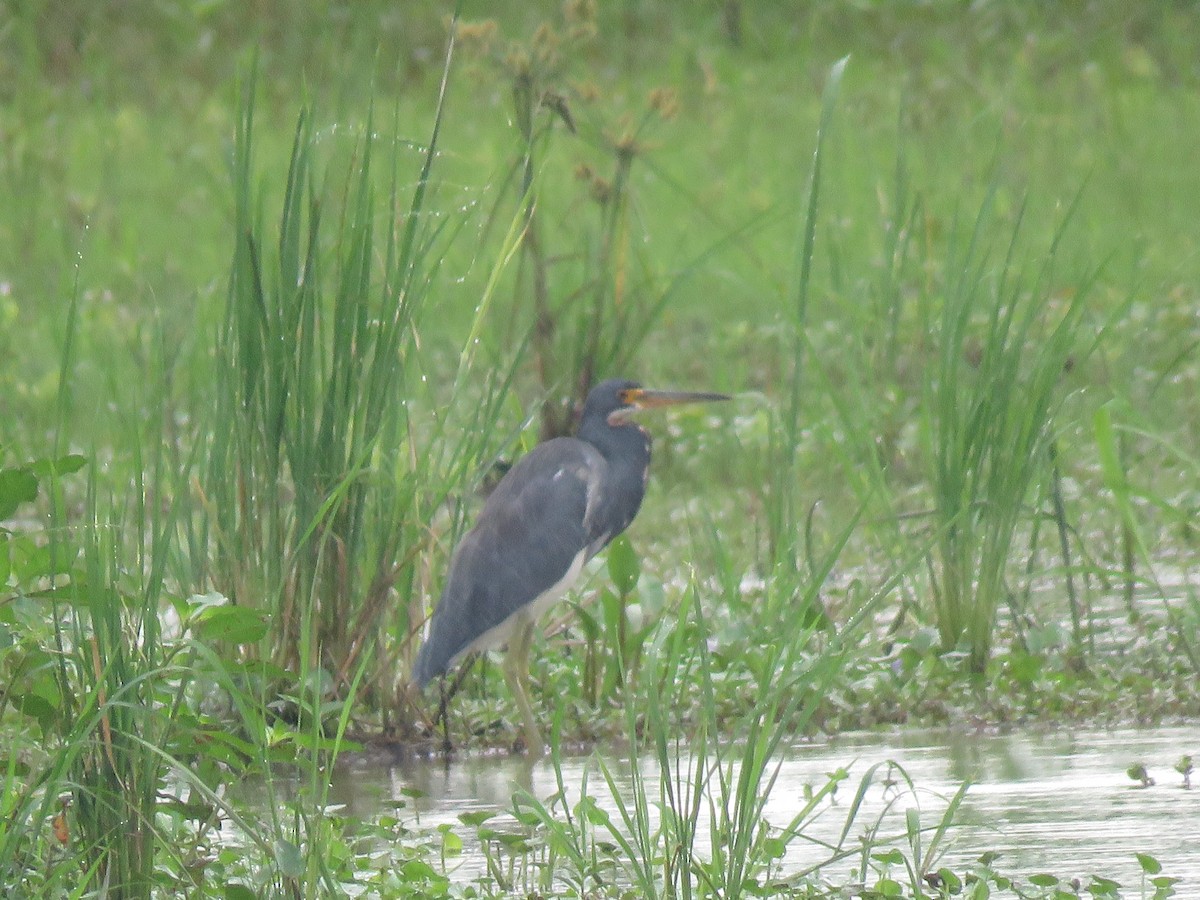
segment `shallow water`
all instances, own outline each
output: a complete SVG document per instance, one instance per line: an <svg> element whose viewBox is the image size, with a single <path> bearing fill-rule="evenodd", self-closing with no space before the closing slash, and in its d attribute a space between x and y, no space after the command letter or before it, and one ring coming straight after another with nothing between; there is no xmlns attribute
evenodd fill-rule
<svg viewBox="0 0 1200 900"><path fill-rule="evenodd" d="M1200 728L1157 729L994 735L915 731L843 736L826 742L797 744L785 750L765 814L772 826L784 827L804 804L804 785L820 788L828 773L845 766L851 774L805 835L835 841L860 780L874 763L899 762L917 787L917 796L906 795L893 804L880 832L899 836L904 831L904 810L919 804L922 825L934 825L962 781L972 782L951 835L951 849L942 862L956 869L988 850L1002 854L994 866L1012 876L1049 872L1063 877L1103 875L1135 891L1142 875L1134 853L1150 853L1163 864L1163 874L1183 878L1179 896L1200 896L1200 777L1193 790L1184 790L1174 764L1185 752L1200 760ZM361 758L338 768L330 799L357 817L369 817L417 789L425 796L401 815L418 816L423 825L455 822L463 812L507 809L514 789L525 788L543 800L558 790L553 769L547 761L530 766L519 758L502 756L384 765ZM563 759L563 775L573 806L586 770L591 797L610 811L615 807L592 757ZM783 871L792 873L826 856L804 841L794 841ZM873 821L897 794L881 786L871 789L858 823ZM465 879L481 871L484 860L480 849L468 847L457 874ZM1156 784L1138 788L1125 772L1136 761L1145 764ZM629 788L628 765L609 759L623 791ZM853 862L843 860L825 872L837 881L848 876ZM657 770L649 760L641 767L644 775ZM488 823L503 828L503 816ZM903 838L887 845L905 847Z"/></svg>

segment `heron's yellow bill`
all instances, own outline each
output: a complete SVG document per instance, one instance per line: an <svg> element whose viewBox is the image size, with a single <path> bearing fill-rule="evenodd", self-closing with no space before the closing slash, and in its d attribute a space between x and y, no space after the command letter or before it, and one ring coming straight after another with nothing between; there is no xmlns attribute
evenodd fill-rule
<svg viewBox="0 0 1200 900"><path fill-rule="evenodd" d="M649 409L690 403L724 401L732 399L729 395L711 392L654 390L641 388L633 388L622 392L622 401L639 409Z"/></svg>

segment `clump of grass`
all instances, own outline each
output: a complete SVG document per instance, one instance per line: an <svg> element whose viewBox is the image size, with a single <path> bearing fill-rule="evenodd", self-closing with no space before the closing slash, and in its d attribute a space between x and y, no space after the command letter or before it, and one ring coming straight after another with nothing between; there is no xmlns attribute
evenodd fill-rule
<svg viewBox="0 0 1200 900"><path fill-rule="evenodd" d="M19 615L27 630L6 673L26 695L18 709L43 735L43 751L22 787L17 786L11 757L4 788L7 827L0 836L0 880L12 888L52 891L61 881L116 897L149 897L158 880L163 844L158 834L159 795L171 760L165 750L179 730L177 717L188 680L186 667L174 666L174 651L163 641L160 616L169 551L178 519L178 503L152 504L148 498L169 496L186 477L170 478L161 441L149 456L142 455L140 434L134 429L135 478L126 491L106 492L95 467L89 469L86 497L68 504L65 477L85 466L85 456L60 453L71 416L74 355L79 293L72 298L60 368L57 436L54 456L18 470L17 480L0 471L0 516L13 512L4 497L32 502L43 489L51 523L44 535L5 535L3 584L15 575L15 587L2 601L16 609L36 603L49 610L35 634L37 616ZM81 522L69 512L81 505Z"/></svg>
<svg viewBox="0 0 1200 900"><path fill-rule="evenodd" d="M965 652L970 671L982 674L990 657L997 614L1008 594L1006 579L1014 539L1029 514L1028 500L1049 472L1049 446L1069 371L1089 355L1105 332L1102 327L1087 338L1086 304L1095 274L1061 275L1057 255L1061 230L1042 261L1027 275L1020 259L1020 214L998 265L993 262L989 246L992 230L990 194L970 228L954 227L949 243L945 283L938 297L927 297L923 305L925 333L930 335L932 361L926 370L919 425L933 498L937 534L932 583L933 612L944 650Z"/></svg>
<svg viewBox="0 0 1200 900"><path fill-rule="evenodd" d="M60 678L72 700L64 706L69 766L66 774L72 793L73 842L82 849L93 887L119 897L149 897L155 881L156 857L162 848L155 832L158 797L169 763L159 749L171 742L176 725L171 714L186 681L178 672L167 678L168 654L160 635L161 570L143 557L134 568L122 566L128 536L119 520L101 520L94 482L87 503L90 515L83 529L82 559L62 597L73 611L61 642L71 650L60 658ZM160 551L174 523L153 516L152 549Z"/></svg>
<svg viewBox="0 0 1200 900"><path fill-rule="evenodd" d="M419 623L421 613L393 600L398 587L412 597L417 555L427 547L426 523L450 486L443 480L426 489L415 472L426 464L415 443L404 397L420 379L414 344L414 325L457 221L432 215L430 200L441 115L439 111L407 201L403 200L402 141L394 135L384 159L386 192L377 189L380 140L369 117L340 184L335 166L322 173L312 109L299 116L276 228L265 227L261 200L265 186L253 171L254 89L249 87L238 120L234 154L234 250L225 319L217 343L217 382L201 490L215 553L204 577L237 604L264 610L271 626L262 651L277 664L294 668L305 654L343 689L363 658L376 660L367 691L383 707L395 705L394 682L410 629Z"/></svg>
<svg viewBox="0 0 1200 900"><path fill-rule="evenodd" d="M6 684L0 695L0 714L11 704L25 727L41 731L37 748L19 739L0 767L0 884L24 897L89 892L117 898L144 898L181 888L205 896L238 888L238 882L220 880L227 867L213 860L209 846L224 819L250 851L246 866L256 882L285 891L335 891L334 827L320 811L328 805L328 769L341 746L365 663L353 670L347 700L330 711L317 663L301 655L294 730L274 723L262 666L219 659L211 643L252 644L266 629L258 615L214 597L183 597L169 572L189 573L178 560L187 487L197 454L182 460L156 435L170 416L154 380L146 392L159 407L147 453L141 428L124 429L116 441L134 460L132 483L103 484L97 467L90 468L85 497L68 500L67 478L88 462L81 454L60 454L22 466L0 467L0 514L7 518L22 505L40 499L49 509L50 526L44 534L3 532L3 590L0 595L1 634L14 642L0 661ZM223 795L230 784L251 774L262 778L270 801L265 823L252 821ZM70 421L75 308L73 304L60 374L60 423ZM235 715L214 716L209 705L213 686L220 687ZM302 796L291 802L282 795L298 782Z"/></svg>

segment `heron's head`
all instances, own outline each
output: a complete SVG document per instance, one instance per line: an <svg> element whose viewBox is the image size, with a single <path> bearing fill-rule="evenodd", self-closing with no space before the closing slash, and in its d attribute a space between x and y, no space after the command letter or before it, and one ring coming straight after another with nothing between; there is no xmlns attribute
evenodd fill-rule
<svg viewBox="0 0 1200 900"><path fill-rule="evenodd" d="M630 423L632 416L639 411L689 403L730 400L728 395L709 392L671 391L654 390L645 388L635 381L616 379L610 379L599 384L588 393L581 421L603 419L609 426L618 427Z"/></svg>

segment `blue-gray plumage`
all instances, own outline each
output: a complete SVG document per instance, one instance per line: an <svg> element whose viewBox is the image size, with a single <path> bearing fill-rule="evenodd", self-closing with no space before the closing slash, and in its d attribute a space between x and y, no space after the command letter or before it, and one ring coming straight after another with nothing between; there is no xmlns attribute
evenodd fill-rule
<svg viewBox="0 0 1200 900"><path fill-rule="evenodd" d="M533 627L538 617L570 588L586 562L629 526L643 500L651 452L651 437L630 416L639 409L697 401L729 399L721 394L645 390L633 381L609 380L597 385L587 396L576 437L555 438L538 445L504 476L486 502L473 529L462 540L454 554L443 593L433 613L429 633L415 661L412 680L419 688L445 671L467 653L511 644L504 672L525 720L526 746L531 754L540 754L543 746L522 684Z"/></svg>

